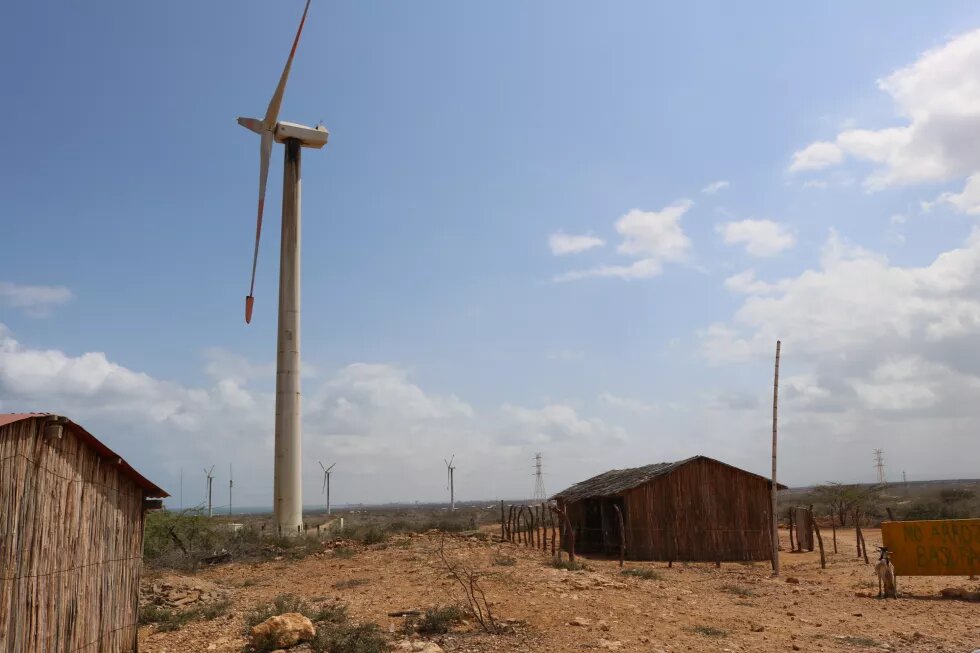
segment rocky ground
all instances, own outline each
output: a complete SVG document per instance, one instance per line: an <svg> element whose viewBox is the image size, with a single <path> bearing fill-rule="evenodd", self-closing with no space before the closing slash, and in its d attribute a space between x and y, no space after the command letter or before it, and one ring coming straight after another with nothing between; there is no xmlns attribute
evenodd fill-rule
<svg viewBox="0 0 980 653"><path fill-rule="evenodd" d="M773 579L769 563L709 565L696 564L626 563L626 569L653 570L653 579L623 574L615 560L585 560L588 570L569 571L552 567L550 555L511 544L435 533L395 537L384 544L361 547L350 557L335 554L331 548L299 561L284 560L257 564L233 563L210 568L191 578L148 574L145 582L146 600L184 606L218 597L232 602L230 612L214 619L193 621L174 632L159 632L155 625L140 629L141 653L199 651L240 652L246 644L244 620L251 610L283 593L293 593L315 603L344 602L355 621L376 623L391 634L392 648L422 650L427 644L399 634L405 619L388 613L457 603L464 595L438 555L442 542L448 561L482 573L480 583L503 630L498 634L485 634L473 620L430 640L447 652L529 651L555 653L593 649L645 652L718 651L859 651L864 650L968 652L980 647L980 603L940 598L941 589L952 586L977 591L980 582L964 578L899 578L899 600L878 600L873 568L855 558L854 531L838 531L838 554L828 553L828 569L820 570L819 553L782 553L782 577ZM879 532L864 531L869 547L881 542Z"/></svg>

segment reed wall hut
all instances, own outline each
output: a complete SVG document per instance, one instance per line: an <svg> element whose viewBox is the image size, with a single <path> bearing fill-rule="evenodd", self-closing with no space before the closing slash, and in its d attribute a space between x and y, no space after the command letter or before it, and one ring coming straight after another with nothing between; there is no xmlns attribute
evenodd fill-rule
<svg viewBox="0 0 980 653"><path fill-rule="evenodd" d="M72 652L91 653L136 651L139 586L142 558L144 510L157 507L167 495L79 425L63 417L46 414L0 414L0 653Z"/></svg>
<svg viewBox="0 0 980 653"><path fill-rule="evenodd" d="M771 561L771 480L705 456L696 456L679 462L654 464L630 469L611 470L574 485L553 497L559 509L565 510L575 536L575 552L580 553L619 554L621 545L625 540L625 558L635 560L689 561ZM622 531L617 513L617 506L622 516Z"/></svg>

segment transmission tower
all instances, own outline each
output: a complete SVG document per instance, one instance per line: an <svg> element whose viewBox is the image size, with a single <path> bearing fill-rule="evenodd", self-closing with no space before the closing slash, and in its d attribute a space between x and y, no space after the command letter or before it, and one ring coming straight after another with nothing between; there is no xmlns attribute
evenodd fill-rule
<svg viewBox="0 0 980 653"><path fill-rule="evenodd" d="M535 453L535 485L533 497L535 502L545 502L548 498L543 479L542 464L542 453Z"/></svg>
<svg viewBox="0 0 980 653"><path fill-rule="evenodd" d="M883 484L886 483L885 474L885 465L883 459L883 449L874 449L873 451L875 458L875 465L877 472L877 479L879 484Z"/></svg>

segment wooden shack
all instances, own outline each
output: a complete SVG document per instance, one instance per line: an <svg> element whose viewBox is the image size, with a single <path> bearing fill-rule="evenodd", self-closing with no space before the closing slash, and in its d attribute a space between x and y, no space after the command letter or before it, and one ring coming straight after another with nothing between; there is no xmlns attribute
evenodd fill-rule
<svg viewBox="0 0 980 653"><path fill-rule="evenodd" d="M689 561L758 561L771 559L771 480L705 456L696 456L679 462L653 464L636 468L611 470L576 484L554 496L559 509L566 511L575 537L575 552L580 553L618 554L625 540L625 558L636 560ZM622 531L617 508L622 516Z"/></svg>
<svg viewBox="0 0 980 653"><path fill-rule="evenodd" d="M92 653L136 651L139 586L142 558L144 510L158 506L166 493L144 477L78 424L58 415L32 414L0 414L0 653L78 652Z"/></svg>

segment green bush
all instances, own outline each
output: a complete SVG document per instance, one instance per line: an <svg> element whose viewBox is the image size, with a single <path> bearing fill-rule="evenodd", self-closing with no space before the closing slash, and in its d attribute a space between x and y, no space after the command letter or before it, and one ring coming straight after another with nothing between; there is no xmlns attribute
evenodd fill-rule
<svg viewBox="0 0 980 653"><path fill-rule="evenodd" d="M354 626L347 624L318 628L316 635L310 643L311 650L315 653L388 653L387 641L382 630L377 624L367 623Z"/></svg>
<svg viewBox="0 0 980 653"><path fill-rule="evenodd" d="M405 632L416 632L422 635L431 635L448 633L454 625L464 620L465 612L457 606L429 608L421 617L407 617L404 628Z"/></svg>
<svg viewBox="0 0 980 653"><path fill-rule="evenodd" d="M155 511L148 513L145 520L144 541L144 560L151 567L194 570L211 557L219 553L224 560L245 559L270 559L282 555L296 560L322 549L322 542L314 535L305 535L294 537L265 537L258 529L248 527L232 530L228 523L216 518L208 518L198 510L180 511Z"/></svg>
<svg viewBox="0 0 980 653"><path fill-rule="evenodd" d="M212 620L227 613L231 605L230 601L224 600L182 610L171 609L151 604L140 607L138 622L144 625L155 624L159 631L165 632L178 630L188 623L199 620Z"/></svg>
<svg viewBox="0 0 980 653"><path fill-rule="evenodd" d="M250 614L246 616L245 623L247 630L271 617L287 613L301 613L315 623L344 623L347 619L347 608L344 604L330 603L318 607L310 604L298 596L291 594L280 594L272 602L257 606Z"/></svg>

